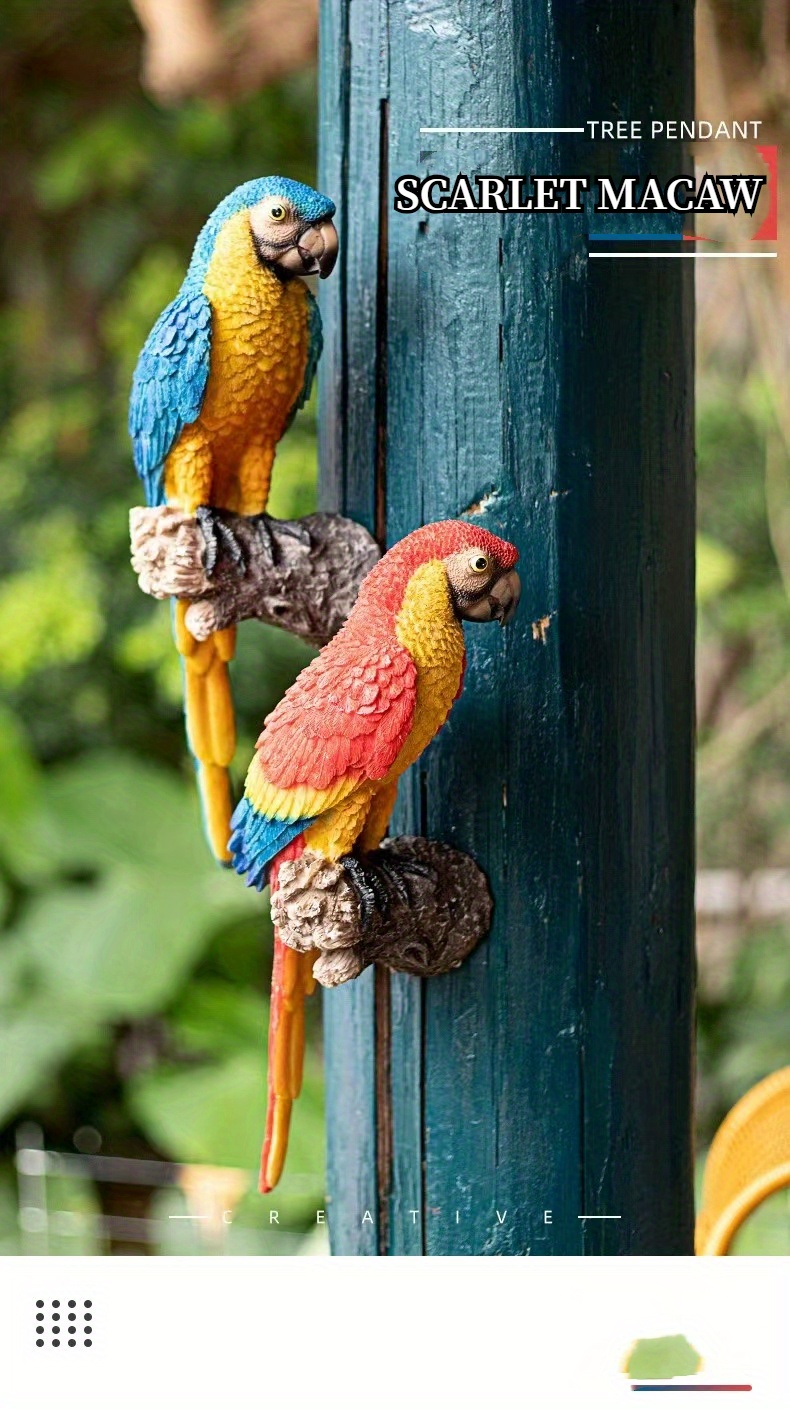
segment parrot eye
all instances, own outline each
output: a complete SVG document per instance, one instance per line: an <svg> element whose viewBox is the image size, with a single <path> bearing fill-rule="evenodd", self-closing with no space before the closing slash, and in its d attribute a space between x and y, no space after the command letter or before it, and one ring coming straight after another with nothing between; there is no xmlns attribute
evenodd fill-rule
<svg viewBox="0 0 790 1409"><path fill-rule="evenodd" d="M486 572L489 566L489 560L484 554L473 554L469 560L469 567L472 572L479 574Z"/></svg>
<svg viewBox="0 0 790 1409"><path fill-rule="evenodd" d="M279 203L274 203L269 210L269 215L271 219L277 222L283 221L286 217L287 212L285 206Z"/></svg>

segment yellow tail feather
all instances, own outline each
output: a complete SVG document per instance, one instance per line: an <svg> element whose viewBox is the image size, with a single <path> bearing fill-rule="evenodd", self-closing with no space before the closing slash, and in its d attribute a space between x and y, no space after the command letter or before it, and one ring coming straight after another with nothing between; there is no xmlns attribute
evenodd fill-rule
<svg viewBox="0 0 790 1409"><path fill-rule="evenodd" d="M213 764L203 764L198 761L196 772L198 787L206 834L213 853L218 861L224 865L229 864L231 857L228 847L231 829L230 824L233 808L229 776L226 769Z"/></svg>
<svg viewBox="0 0 790 1409"><path fill-rule="evenodd" d="M230 627L225 629L215 632L211 638L215 645L216 650L221 660L227 662L233 659L235 653L236 637L236 627Z"/></svg>
<svg viewBox="0 0 790 1409"><path fill-rule="evenodd" d="M232 659L235 642L235 628L230 628L214 634L202 642L196 641L186 627L184 619L187 603L178 602L175 609L174 632L177 647L184 660L185 715L188 743L197 765L197 777L208 840L218 860L226 863L230 858L228 848L232 802L230 782L227 770L232 761L236 747L235 716L227 662Z"/></svg>
<svg viewBox="0 0 790 1409"><path fill-rule="evenodd" d="M190 657L185 658L185 707L188 739L191 751L199 762L228 767L233 759L236 747L234 711L227 665L216 653L206 671L196 669Z"/></svg>

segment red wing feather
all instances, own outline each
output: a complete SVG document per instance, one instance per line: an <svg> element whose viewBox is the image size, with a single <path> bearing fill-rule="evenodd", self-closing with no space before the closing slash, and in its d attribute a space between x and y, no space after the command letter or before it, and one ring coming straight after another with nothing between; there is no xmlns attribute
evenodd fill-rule
<svg viewBox="0 0 790 1409"><path fill-rule="evenodd" d="M363 638L361 633L344 631L304 670L269 717L258 742L258 760L267 779L276 786L288 790L304 785L319 792L328 789L339 779L352 775L380 780L389 770L411 729L416 703L416 667L410 655L393 637L375 642Z"/></svg>

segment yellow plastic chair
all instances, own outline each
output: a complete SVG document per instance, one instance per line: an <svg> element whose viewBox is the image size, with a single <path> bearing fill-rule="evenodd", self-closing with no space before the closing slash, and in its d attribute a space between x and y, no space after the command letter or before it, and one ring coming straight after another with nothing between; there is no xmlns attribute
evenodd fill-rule
<svg viewBox="0 0 790 1409"><path fill-rule="evenodd" d="M762 1201L782 1188L790 1187L790 1067L785 1067L758 1083L741 1098L725 1118L712 1143L705 1168L702 1205L696 1224L696 1251L698 1255L725 1255L736 1232L747 1217Z"/></svg>

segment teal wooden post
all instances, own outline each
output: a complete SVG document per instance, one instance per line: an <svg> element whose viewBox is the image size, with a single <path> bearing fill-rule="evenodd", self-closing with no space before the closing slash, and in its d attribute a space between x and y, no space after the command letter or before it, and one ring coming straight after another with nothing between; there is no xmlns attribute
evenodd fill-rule
<svg viewBox="0 0 790 1409"><path fill-rule="evenodd" d="M688 116L692 113L692 0L553 0L379 0L322 0L320 183L340 204L340 271L322 292L327 338L320 391L323 506L345 509L392 542L422 522L463 514L517 542L523 558L520 616L507 631L471 627L466 691L445 730L403 785L394 829L425 832L472 852L490 877L496 905L493 933L457 974L428 982L371 973L325 1000L330 1232L335 1253L683 1254L692 1252L693 774L693 522L692 364L693 262L686 260L588 261L585 215L397 215L392 208L393 181L404 173L672 174L685 161L679 149L591 141L586 134L420 134L420 127L574 127L590 118Z"/></svg>

